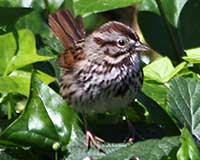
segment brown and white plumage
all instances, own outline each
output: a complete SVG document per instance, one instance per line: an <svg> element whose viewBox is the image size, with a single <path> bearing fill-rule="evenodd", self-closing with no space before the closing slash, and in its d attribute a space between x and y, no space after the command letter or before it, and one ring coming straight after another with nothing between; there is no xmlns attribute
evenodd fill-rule
<svg viewBox="0 0 200 160"><path fill-rule="evenodd" d="M139 40L139 38L135 32L129 27L121 23L115 21L106 23L90 35L86 37L81 18L74 18L69 11L65 11L61 10L49 16L49 24L51 28L64 45L65 50L59 57L59 64L63 69L63 74L61 80L61 94L71 105L76 111L84 113L98 113L117 110L126 107L129 102L135 97L142 84L143 78L143 74L140 65L140 57L139 52L147 50L147 49Z"/></svg>
<svg viewBox="0 0 200 160"><path fill-rule="evenodd" d="M77 111L82 113L84 120L85 114L96 113L100 113L108 111L117 111L127 106L130 101L133 100L140 89L143 81L143 73L140 64L140 52L148 50L148 48L139 41L139 38L135 32L129 27L121 23L113 21L105 24L88 36L86 36L81 17L74 18L69 11L61 10L57 12L49 15L49 24L52 30L60 40L62 42L65 49L58 57L58 63L63 71L61 79L61 87L60 92L63 98ZM90 132L85 121L86 140L86 144L89 148L91 142L100 150L102 151L100 146L96 141L103 141Z"/></svg>

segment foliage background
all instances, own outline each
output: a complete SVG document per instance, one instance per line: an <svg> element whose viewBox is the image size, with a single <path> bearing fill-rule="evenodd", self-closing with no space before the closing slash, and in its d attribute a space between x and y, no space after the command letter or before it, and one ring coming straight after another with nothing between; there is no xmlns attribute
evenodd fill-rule
<svg viewBox="0 0 200 160"><path fill-rule="evenodd" d="M200 83L199 78L200 66L200 23L199 19L200 11L200 0L123 0L119 1L111 0L32 0L0 0L0 125L0 159L13 160L59 159L74 160L88 158L99 160L111 159L120 160L130 159L153 160L175 159L182 160L200 160L199 146L200 141ZM78 116L62 99L59 94L59 79L60 71L56 63L56 58L63 48L48 27L48 14L57 10L69 8L74 14L83 16L86 28L89 33L102 24L110 20L116 20L134 26L143 41L147 43L155 51L143 56L143 64L145 79L142 91L125 112L134 124L137 134L135 143L122 143L128 134L127 124L123 119L123 115L108 113L90 118L89 124L96 134L106 140L102 147L106 154L99 152L93 147L88 151L85 146L85 136L82 130L82 123Z"/></svg>

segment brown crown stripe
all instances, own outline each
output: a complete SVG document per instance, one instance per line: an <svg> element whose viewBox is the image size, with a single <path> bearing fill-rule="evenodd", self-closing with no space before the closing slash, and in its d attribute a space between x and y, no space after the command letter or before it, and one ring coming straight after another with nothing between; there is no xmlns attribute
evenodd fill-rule
<svg viewBox="0 0 200 160"><path fill-rule="evenodd" d="M139 41L139 37L138 36L131 28L126 26L126 25L123 24L118 22L113 21L111 22L110 22L104 25L97 30L99 32L111 32L113 31L120 32L126 36L127 36L136 41Z"/></svg>

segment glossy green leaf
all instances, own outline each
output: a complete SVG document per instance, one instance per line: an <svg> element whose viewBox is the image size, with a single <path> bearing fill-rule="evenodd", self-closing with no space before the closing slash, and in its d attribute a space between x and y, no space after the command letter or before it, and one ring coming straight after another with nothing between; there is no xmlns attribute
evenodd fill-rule
<svg viewBox="0 0 200 160"><path fill-rule="evenodd" d="M187 129L188 127L192 133L193 134L199 137L200 129L200 106L199 108L200 100L200 81L190 78L183 78L179 77L174 79L170 82L170 90L168 94L168 101L167 99L170 109L171 113L179 123L181 126L186 125Z"/></svg>
<svg viewBox="0 0 200 160"><path fill-rule="evenodd" d="M156 81L160 83L165 83L167 82L175 76L179 71L183 69L186 64L185 62L180 63L179 65L174 68L174 67L171 62L169 58L165 57L163 58L161 58L144 67L144 75L146 80L152 80Z"/></svg>
<svg viewBox="0 0 200 160"><path fill-rule="evenodd" d="M181 138L180 136L181 142L181 146L178 151L177 154L177 159L180 160L189 160L187 159L194 160L198 160L200 157L200 152L197 146L194 141L192 136L188 130L186 129L188 128L185 128L181 129Z"/></svg>
<svg viewBox="0 0 200 160"><path fill-rule="evenodd" d="M85 145L85 137L81 131L76 129L74 129L72 134L74 135L67 148L70 153L70 155L65 159L68 160L72 160L83 159L87 157L89 157L95 160L126 160L130 159L134 157L136 158L137 157L142 160L147 160L145 159L152 160L160 160L165 157L169 156L170 157L175 155L170 155L171 151L176 150L180 144L178 137L166 137L162 139L154 139L148 140L141 142L137 142L133 144L118 143L114 144L115 143L110 143L102 144L102 149L107 153L105 154L97 150L92 146L88 152L87 149Z"/></svg>
<svg viewBox="0 0 200 160"><path fill-rule="evenodd" d="M33 74L31 85L31 92L25 109L22 115L17 119L1 133L0 139L6 140L27 146L36 146L48 148L51 148L54 143L57 142L62 145L68 143L71 133L72 124L74 123L77 118L76 114L72 110L61 97L45 84L40 80Z"/></svg>
<svg viewBox="0 0 200 160"><path fill-rule="evenodd" d="M114 0L94 0L73 0L74 3L73 7L74 5L75 14L77 15L81 15L86 16L90 14L113 9L120 8L132 5L137 3L141 1L142 0L122 0L118 1Z"/></svg>
<svg viewBox="0 0 200 160"><path fill-rule="evenodd" d="M34 35L28 30L21 30L16 33L11 33L5 34L0 36L0 42L1 40L0 47L0 53L1 57L0 62L1 63L0 68L0 72L5 75L13 71L26 65L31 64L35 62L41 61L45 61L54 58L52 57L42 56L38 55L36 51L35 40Z"/></svg>
<svg viewBox="0 0 200 160"><path fill-rule="evenodd" d="M200 48L196 48L194 49L186 50L186 52L187 56L184 56L183 59L191 63L200 63Z"/></svg>
<svg viewBox="0 0 200 160"><path fill-rule="evenodd" d="M28 96L30 91L30 86L31 74L32 73L23 71L17 70L13 72L8 76L6 76L0 77L0 93L19 93L23 95ZM48 84L54 81L56 79L40 71L39 72L38 70L37 75L44 83Z"/></svg>

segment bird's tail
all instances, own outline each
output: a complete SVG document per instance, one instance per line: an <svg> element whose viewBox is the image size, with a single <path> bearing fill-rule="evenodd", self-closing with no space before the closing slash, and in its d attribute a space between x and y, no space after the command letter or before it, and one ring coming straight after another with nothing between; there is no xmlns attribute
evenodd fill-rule
<svg viewBox="0 0 200 160"><path fill-rule="evenodd" d="M76 43L82 39L86 38L85 37L85 31L83 25L82 17L79 16L75 18L71 13L69 10L60 10L55 13L50 14L49 17L49 25L52 30L55 34L60 40L62 42L65 49L73 48Z"/></svg>

